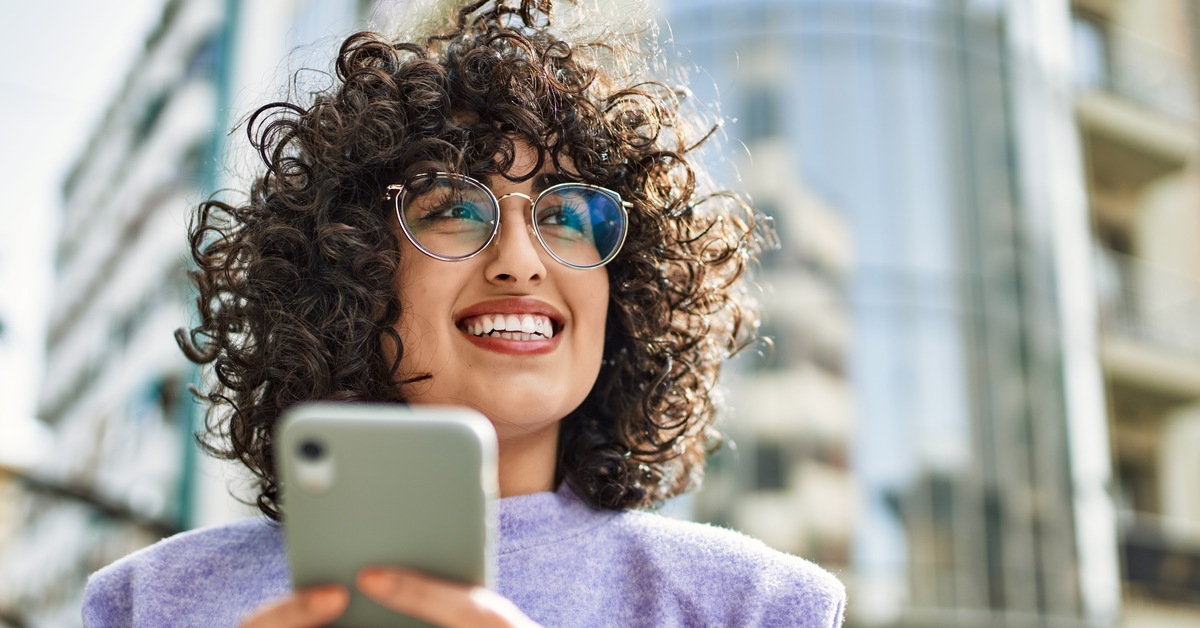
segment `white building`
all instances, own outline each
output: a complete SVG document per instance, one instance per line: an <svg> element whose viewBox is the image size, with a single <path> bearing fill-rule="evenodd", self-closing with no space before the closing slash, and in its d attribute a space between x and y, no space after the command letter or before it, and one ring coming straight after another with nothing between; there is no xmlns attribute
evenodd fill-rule
<svg viewBox="0 0 1200 628"><path fill-rule="evenodd" d="M187 388L200 377L175 344L173 333L194 318L193 294L185 276L190 263L186 230L189 213L214 190L245 185L239 166L249 160L243 128L230 132L255 105L277 97L286 83L289 50L327 51L370 6L364 2L290 1L239 3L216 0L169 0L120 90L63 183L61 229L57 244L57 273L46 342L46 374L37 412L54 433L53 457L0 486L0 509L6 524L0 532L0 625L67 626L79 624L80 597L87 574L174 531L256 512L231 498L228 488L241 486L238 475L202 456L192 438L202 417Z"/></svg>

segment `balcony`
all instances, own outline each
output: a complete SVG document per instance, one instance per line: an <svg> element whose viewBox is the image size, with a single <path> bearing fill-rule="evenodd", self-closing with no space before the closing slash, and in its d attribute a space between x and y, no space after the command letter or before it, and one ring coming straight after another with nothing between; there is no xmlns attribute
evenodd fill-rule
<svg viewBox="0 0 1200 628"><path fill-rule="evenodd" d="M1073 19L1076 110L1094 187L1115 191L1139 189L1161 177L1181 169L1196 145L1193 129L1197 114L1193 78L1184 59L1152 42L1110 31L1104 23L1086 13L1079 13Z"/></svg>
<svg viewBox="0 0 1200 628"><path fill-rule="evenodd" d="M1097 246L1096 259L1101 335L1100 352L1102 364L1109 379L1152 393L1168 402L1181 403L1200 398L1200 279L1149 264L1137 258Z"/></svg>
<svg viewBox="0 0 1200 628"><path fill-rule="evenodd" d="M1185 527L1180 522L1145 514L1124 513L1120 543L1121 556L1124 564L1124 579L1131 593L1153 599L1192 606L1200 606L1200 532L1195 525Z"/></svg>

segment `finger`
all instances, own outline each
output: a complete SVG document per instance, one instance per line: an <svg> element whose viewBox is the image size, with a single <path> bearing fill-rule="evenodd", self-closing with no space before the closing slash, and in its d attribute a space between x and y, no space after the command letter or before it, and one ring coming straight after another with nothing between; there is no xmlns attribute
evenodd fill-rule
<svg viewBox="0 0 1200 628"><path fill-rule="evenodd" d="M330 622L342 614L348 604L349 594L345 588L335 585L308 588L261 609L243 621L242 628L301 628L321 626Z"/></svg>
<svg viewBox="0 0 1200 628"><path fill-rule="evenodd" d="M360 572L357 583L362 591L384 606L433 624L450 628L462 626L536 626L511 602L487 588L447 581L406 570L375 568L368 568Z"/></svg>

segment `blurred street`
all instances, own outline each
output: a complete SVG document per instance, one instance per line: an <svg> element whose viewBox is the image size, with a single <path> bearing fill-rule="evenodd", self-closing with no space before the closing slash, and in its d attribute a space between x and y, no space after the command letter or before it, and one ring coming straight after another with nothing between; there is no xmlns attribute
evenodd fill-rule
<svg viewBox="0 0 1200 628"><path fill-rule="evenodd" d="M1169 628L1200 625L1200 324L1200 5L1187 0L656 0L667 65L691 69L689 106L721 125L719 145L704 153L725 186L749 193L758 211L774 218L781 243L754 272L766 314L762 333L774 341L744 352L723 375L728 408L719 425L732 441L711 459L703 490L667 506L668 513L736 528L827 567L848 585L850 627L988 627ZM297 68L325 70L342 37L358 28L402 26L406 0L144 0L118 19L102 10L2 12L5 36L19 43L42 31L70 33L45 55L10 50L1 103L13 128L5 154L6 185L18 191L2 208L7 224L0 239L0 626L79 626L80 597L87 574L168 534L258 513L232 497L247 486L239 471L205 458L191 437L203 417L187 388L210 375L186 362L171 334L194 317L185 234L188 212L216 190L244 188L254 159L240 126L254 106L284 96ZM95 43L96 71L70 78L71 55L86 54L86 31L113 23ZM637 1L621 0L612 9L637 23ZM302 93L322 78L312 71L291 87Z"/></svg>

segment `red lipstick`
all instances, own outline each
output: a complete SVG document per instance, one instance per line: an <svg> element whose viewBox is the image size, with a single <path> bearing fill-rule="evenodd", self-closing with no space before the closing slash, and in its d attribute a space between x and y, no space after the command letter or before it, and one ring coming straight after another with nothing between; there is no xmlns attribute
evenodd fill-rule
<svg viewBox="0 0 1200 628"><path fill-rule="evenodd" d="M484 301L465 308L455 314L455 325L471 343L486 350L513 355L531 355L552 352L559 344L566 319L559 310L540 300L524 297L512 297Z"/></svg>

